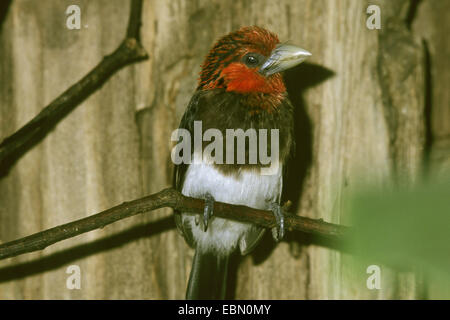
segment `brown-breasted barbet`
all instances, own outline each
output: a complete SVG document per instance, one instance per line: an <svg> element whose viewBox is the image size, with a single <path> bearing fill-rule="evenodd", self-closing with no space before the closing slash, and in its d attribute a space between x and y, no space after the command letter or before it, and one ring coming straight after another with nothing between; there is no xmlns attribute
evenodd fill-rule
<svg viewBox="0 0 450 320"><path fill-rule="evenodd" d="M224 299L226 290L228 261L231 254L238 248L242 254L247 254L257 245L263 234L265 229L250 223L245 223L214 217L213 213L214 201L243 205L259 209L271 210L276 217L277 227L272 230L275 239L280 240L284 234L284 220L280 202L284 167L294 147L293 134L294 121L293 116L293 107L288 97L281 72L299 64L311 55L308 51L292 45L280 43L277 35L261 27L253 26L239 29L220 38L206 57L202 66L198 86L182 118L179 128L188 130L194 138L194 127L200 123L203 132L212 129L220 131L224 138L228 138L226 130L233 129L236 133L240 128L245 134L245 161L212 161L203 152L208 145L203 141L199 150L194 147L190 150L193 159L200 150L199 161L175 164L174 184L176 189L187 196L205 199L205 207L203 216L180 212L175 212L175 220L178 228L189 245L196 248L186 294L186 299ZM247 129L253 129L258 134L262 128L266 130L266 155L273 151L277 151L276 164L259 161L250 161L255 154L260 155L262 136L257 137L258 142L256 148L251 148L251 132ZM235 160L240 156L233 153L239 153L238 143L229 150L225 149L229 142L223 141L223 155L231 156L228 160ZM277 129L278 137L272 141L272 129ZM276 169L268 174L263 169L270 166Z"/></svg>

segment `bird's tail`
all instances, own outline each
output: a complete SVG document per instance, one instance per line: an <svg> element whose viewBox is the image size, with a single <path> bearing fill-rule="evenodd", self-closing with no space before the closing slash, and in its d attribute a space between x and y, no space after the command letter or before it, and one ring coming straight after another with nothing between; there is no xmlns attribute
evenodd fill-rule
<svg viewBox="0 0 450 320"><path fill-rule="evenodd" d="M227 278L227 274L229 255L221 255L211 252L206 252L197 247L194 257L186 294L186 299L192 300L203 299L225 299Z"/></svg>

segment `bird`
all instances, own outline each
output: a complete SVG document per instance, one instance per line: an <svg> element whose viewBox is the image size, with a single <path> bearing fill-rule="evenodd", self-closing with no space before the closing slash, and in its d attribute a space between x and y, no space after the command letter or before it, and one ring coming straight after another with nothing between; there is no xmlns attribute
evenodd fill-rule
<svg viewBox="0 0 450 320"><path fill-rule="evenodd" d="M277 146L278 155L274 172L263 174L263 170L268 168L268 163L226 163L214 162L202 155L194 162L174 164L174 188L186 196L205 199L205 206L203 215L175 211L176 226L188 244L195 249L193 261L186 292L186 299L225 299L229 258L238 249L242 255L250 253L260 241L265 229L254 224L235 221L214 216L214 202L217 201L265 210L270 210L274 213L278 226L272 230L274 240L279 241L284 235L284 214L280 204L286 162L295 148L293 106L289 99L281 72L299 64L312 55L305 49L286 43L280 43L278 36L265 28L257 26L244 26L219 38L207 55L202 65L197 87L181 119L179 129L186 130L193 136L196 122L201 122L203 130L214 129L225 136L228 129L240 130L277 130L278 134ZM195 157L199 151L206 150L204 141L199 149L183 150ZM245 145L245 160L250 161L251 149ZM268 149L276 150L270 141Z"/></svg>

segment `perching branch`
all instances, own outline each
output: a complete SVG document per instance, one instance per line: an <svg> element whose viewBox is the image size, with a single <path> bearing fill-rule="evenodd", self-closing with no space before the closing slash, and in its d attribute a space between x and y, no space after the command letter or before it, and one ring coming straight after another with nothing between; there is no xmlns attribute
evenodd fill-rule
<svg viewBox="0 0 450 320"><path fill-rule="evenodd" d="M0 245L0 260L30 252L41 250L55 243L105 226L122 219L166 207L170 207L182 212L195 213L203 213L204 205L204 200L184 196L176 190L169 188L154 194L116 206L94 215L62 225L22 238ZM245 222L253 223L263 227L270 228L277 224L271 211L260 210L240 205L233 205L220 202L214 202L214 216ZM337 225L314 219L289 214L285 216L285 225L288 230L296 230L328 238L332 240L341 241L348 231L348 227Z"/></svg>
<svg viewBox="0 0 450 320"><path fill-rule="evenodd" d="M12 135L4 139L0 144L0 176L6 174L15 161L36 144L40 142L58 123L78 105L98 89L115 73L122 68L133 63L147 59L148 55L140 43L139 29L141 22L142 0L132 0L130 10L129 23L125 40L119 46L114 52L107 56L90 72L84 77L64 92L46 107L35 117Z"/></svg>

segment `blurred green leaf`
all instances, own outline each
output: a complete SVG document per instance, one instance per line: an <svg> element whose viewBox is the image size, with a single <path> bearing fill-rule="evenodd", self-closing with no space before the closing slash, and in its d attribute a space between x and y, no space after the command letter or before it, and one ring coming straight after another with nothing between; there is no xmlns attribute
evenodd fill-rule
<svg viewBox="0 0 450 320"><path fill-rule="evenodd" d="M433 277L444 277L450 282L450 178L448 179L438 179L412 187L395 188L390 189L363 188L350 197L349 212L353 231L350 238L349 249L363 259L396 268L403 271L409 271L420 270Z"/></svg>

